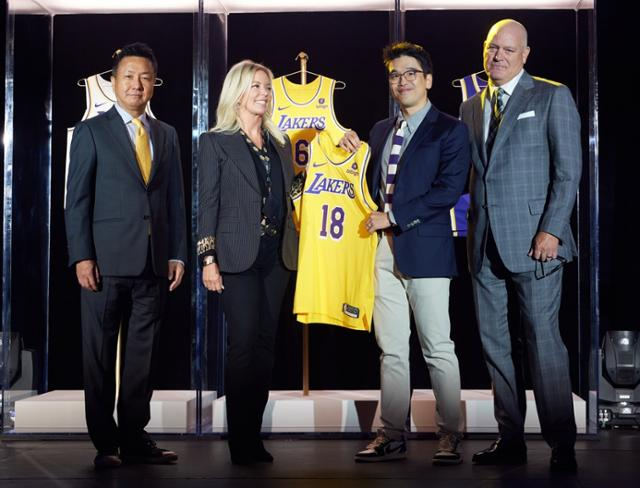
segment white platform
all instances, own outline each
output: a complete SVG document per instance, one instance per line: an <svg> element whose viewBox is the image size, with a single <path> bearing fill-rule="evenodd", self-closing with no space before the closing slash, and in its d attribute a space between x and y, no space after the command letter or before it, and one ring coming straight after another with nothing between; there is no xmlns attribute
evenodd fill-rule
<svg viewBox="0 0 640 488"><path fill-rule="evenodd" d="M380 419L379 402L380 394L378 390L328 391L311 391L308 396L304 396L300 390L294 391L271 391L263 418L263 432L367 432L374 428L381 426ZM225 398L220 396L213 404L213 432L226 432L226 411Z"/></svg>
<svg viewBox="0 0 640 488"><path fill-rule="evenodd" d="M472 433L496 433L498 428L494 415L493 402L493 395L491 390L462 390L461 399L462 412L460 429L465 432ZM416 432L437 432L435 413L435 399L432 390L414 390L411 403L411 431ZM525 433L540 433L540 426L533 391L528 389L526 393L527 407L527 413L525 419ZM573 395L574 412L578 433L586 433L587 417L586 413L587 405L585 400L574 394Z"/></svg>
<svg viewBox="0 0 640 488"><path fill-rule="evenodd" d="M18 400L15 403L15 417L14 432L19 433L82 433L87 432L84 407L84 392L80 390L55 390L44 394ZM176 390L154 390L150 406L151 418L146 430L151 433L196 433L196 392L188 390L184 391ZM215 392L203 392L203 425L211 425L212 404L215 398Z"/></svg>
<svg viewBox="0 0 640 488"><path fill-rule="evenodd" d="M379 398L379 390L327 391L311 391L308 396L303 396L301 391L271 391L263 420L263 432L283 432L301 433L308 432L373 432L381 426ZM86 432L83 391L74 390L57 390L45 394L15 400L15 433L65 433ZM196 391L155 391L151 403L151 419L147 429L151 433L195 433L196 405ZM497 425L493 415L493 399L491 390L463 390L461 405L462 415L460 429L470 433L497 433ZM411 432L436 432L435 399L432 390L414 390L411 402ZM215 399L215 392L203 392L203 432L219 433L226 431L225 397ZM540 429L533 393L528 390L525 429L526 433L539 433ZM574 394L574 409L578 433L586 433L586 402Z"/></svg>
<svg viewBox="0 0 640 488"><path fill-rule="evenodd" d="M263 432L374 432L381 426L379 401L380 395L378 390L364 390L342 391L326 390L328 391L311 391L308 396L303 396L301 391L271 391L263 419ZM460 431L472 433L497 433L497 425L493 413L493 398L491 390L462 390ZM436 432L435 399L432 390L414 390L411 402L411 432ZM530 433L540 433L540 428L533 393L530 389L527 393L527 416L525 422L525 432ZM221 397L213 402L212 427L213 432L226 432L225 398ZM586 402L574 394L574 409L578 433L586 433Z"/></svg>

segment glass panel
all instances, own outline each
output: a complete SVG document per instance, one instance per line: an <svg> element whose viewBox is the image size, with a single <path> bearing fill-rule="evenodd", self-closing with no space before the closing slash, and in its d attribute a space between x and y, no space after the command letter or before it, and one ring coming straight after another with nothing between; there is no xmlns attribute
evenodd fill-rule
<svg viewBox="0 0 640 488"><path fill-rule="evenodd" d="M193 31L199 5L194 0L190 7L169 13L137 11L99 15L89 13L51 15L40 10L12 14L7 46L11 50L6 79L8 86L15 86L15 91L5 110L8 121L14 128L6 132L13 145L5 157L5 221L4 268L5 283L11 284L4 289L2 342L13 363L2 370L4 394L4 432L85 432L82 386L82 351L79 289L74 270L68 267L64 218L65 185L69 145L73 127L79 121L100 113L114 101L110 80L112 53L127 43L138 40L151 45L158 59L160 84L156 86L151 105L152 115L176 128L180 145L187 213L191 213ZM157 333L157 347L149 432L198 433L196 380L192 366L196 350L194 317L191 312L192 280L186 275L181 286L168 296L164 323ZM162 146L151 135L153 150L160 153ZM37 392L38 396L14 403L18 395L29 397ZM129 312L124 312L122 326L126 331ZM59 414L58 407L66 411L66 415ZM71 48L81 43L82 49ZM74 422L64 423L71 416Z"/></svg>
<svg viewBox="0 0 640 488"><path fill-rule="evenodd" d="M27 3L28 13L17 14L13 2L9 2L9 8L6 50L5 99L4 208L3 280L2 376L3 402L2 431L13 431L16 412L15 402L46 390L48 382L48 370L42 366L48 362L49 243L50 209L51 93L51 64L50 60L51 18L36 4Z"/></svg>
<svg viewBox="0 0 640 488"><path fill-rule="evenodd" d="M591 142L595 133L593 122L596 113L593 104L596 83L594 63L595 30L592 25L593 10L412 10L406 12L406 38L424 46L432 55L434 67L434 86L428 97L439 109L454 116L458 115L461 101L483 87L486 76L483 70L481 46L488 27L501 18L516 18L527 27L532 48L526 64L527 71L531 74L558 81L568 86L572 92L581 114L583 131L583 174L572 225L579 247L579 259L565 268L560 321L561 334L569 352L572 382L579 433L594 434L598 364L597 357L598 318L596 313L598 300L596 287L598 267L597 260L589 250L597 248L598 226L592 215L597 214L597 190L597 165L596 150ZM492 387L484 364L471 297L471 278L467 270L467 263L465 238L458 238L456 244L460 275L452 282L450 302L452 333L459 359L463 390L488 390ZM522 324L516 307L509 310L513 333L521 337ZM462 78L473 74L477 76L475 85L466 85ZM520 360L526 364L526 351L520 338ZM415 388L427 388L428 384L422 379L415 382ZM525 369L527 388L531 389L530 373Z"/></svg>

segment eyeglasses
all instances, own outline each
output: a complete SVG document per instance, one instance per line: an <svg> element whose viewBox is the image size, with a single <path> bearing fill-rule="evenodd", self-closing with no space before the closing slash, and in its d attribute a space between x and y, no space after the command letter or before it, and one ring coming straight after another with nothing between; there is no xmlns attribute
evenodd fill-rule
<svg viewBox="0 0 640 488"><path fill-rule="evenodd" d="M557 261L554 263L549 263L537 262L536 265L534 274L537 279L541 279L549 276L560 270L568 261L563 256L557 256L553 261Z"/></svg>
<svg viewBox="0 0 640 488"><path fill-rule="evenodd" d="M388 74L388 78L390 83L395 84L399 82L400 78L404 78L408 82L415 81L418 73L424 73L424 71L412 69L410 69L402 73L395 72L395 71Z"/></svg>

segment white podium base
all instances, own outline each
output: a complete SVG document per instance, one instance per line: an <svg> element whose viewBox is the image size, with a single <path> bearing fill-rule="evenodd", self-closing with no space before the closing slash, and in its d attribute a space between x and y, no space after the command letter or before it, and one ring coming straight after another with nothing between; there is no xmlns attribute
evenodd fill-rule
<svg viewBox="0 0 640 488"><path fill-rule="evenodd" d="M367 432L374 428L381 426L380 419L379 404L380 394L378 390L327 391L311 391L308 396L304 396L300 390L291 391L281 390L270 392L269 398L263 418L262 432ZM225 397L219 397L213 404L213 432L226 432L226 406Z"/></svg>
<svg viewBox="0 0 640 488"><path fill-rule="evenodd" d="M15 416L14 433L86 433L87 429L85 420L84 399L84 392L80 390L56 390L43 394L15 401ZM154 392L150 403L151 417L146 429L149 433L196 433L196 392L188 390L159 390ZM208 391L203 393L203 425L211 425L212 404L215 398L215 392Z"/></svg>
<svg viewBox="0 0 640 488"><path fill-rule="evenodd" d="M333 432L374 432L381 426L379 401L380 395L378 390L363 390L343 391L327 390L325 391L310 391L308 396L303 396L301 391L271 391L263 419L262 431L266 433ZM470 433L497 433L497 425L493 413L493 398L491 390L462 390L460 431ZM411 432L437 432L435 400L432 390L414 390L411 402ZM533 393L530 389L527 393L527 416L525 422L525 433L540 433L540 428ZM225 398L221 397L213 402L212 432L226 432ZM578 433L586 433L586 402L574 394L574 408Z"/></svg>
<svg viewBox="0 0 640 488"><path fill-rule="evenodd" d="M271 391L263 419L263 433L375 432L381 426L380 415L380 394L378 390L327 391L311 391L308 396L303 396L301 390L291 391ZM15 433L85 433L84 393L79 390L57 390L43 394L15 400ZM160 390L154 392L151 403L151 419L146 429L151 433L196 433L196 391L182 391ZM460 431L471 433L497 433L497 426L493 413L493 397L490 390L462 390ZM411 402L411 432L436 432L435 398L431 390L414 390ZM215 391L205 391L202 396L203 432L221 433L226 431L226 404L224 396L215 400ZM540 427L532 391L527 391L527 415L525 423L525 433L540 433ZM586 402L574 394L574 409L578 433L586 433Z"/></svg>
<svg viewBox="0 0 640 488"><path fill-rule="evenodd" d="M498 427L494 415L492 390L461 390L461 411L460 430L469 433L497 433ZM435 409L435 398L432 390L414 390L411 402L411 432L437 432ZM540 433L540 426L533 391L526 390L527 412L525 420L525 433ZM573 402L575 419L578 433L586 433L587 421L586 417L587 405L585 400L573 393Z"/></svg>

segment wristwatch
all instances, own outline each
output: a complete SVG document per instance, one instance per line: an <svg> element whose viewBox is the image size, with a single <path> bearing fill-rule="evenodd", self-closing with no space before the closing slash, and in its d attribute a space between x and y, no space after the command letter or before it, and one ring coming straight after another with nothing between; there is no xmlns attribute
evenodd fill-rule
<svg viewBox="0 0 640 488"><path fill-rule="evenodd" d="M202 263L203 267L208 265L216 263L216 261L215 256L211 255L208 255L203 258Z"/></svg>

